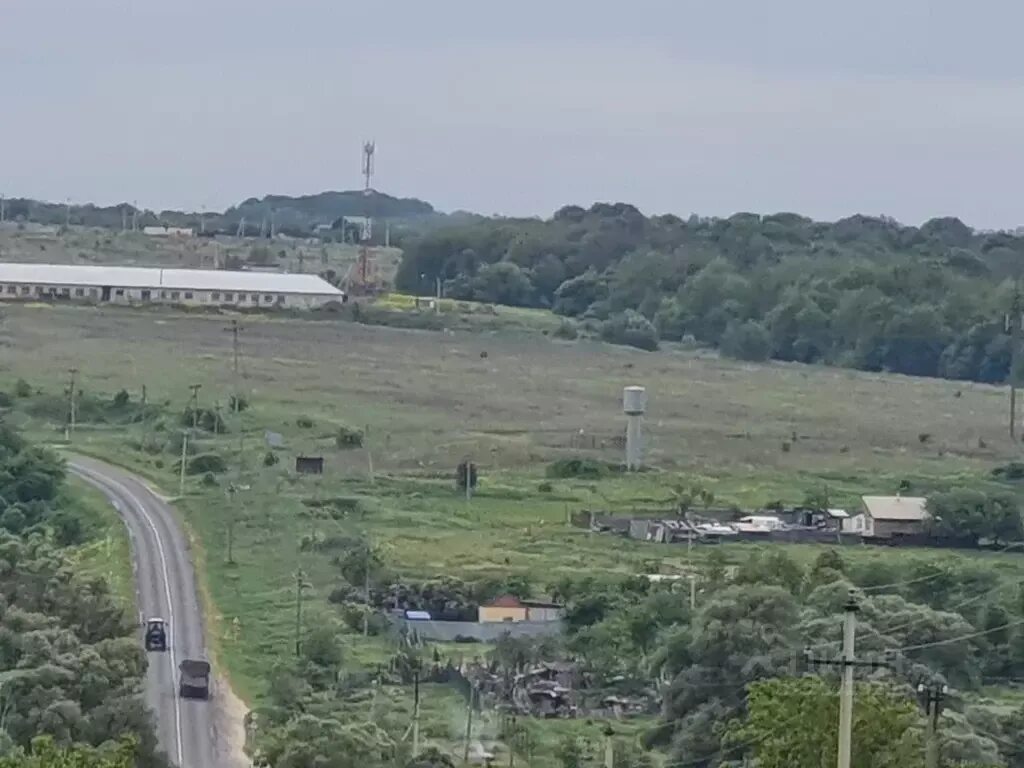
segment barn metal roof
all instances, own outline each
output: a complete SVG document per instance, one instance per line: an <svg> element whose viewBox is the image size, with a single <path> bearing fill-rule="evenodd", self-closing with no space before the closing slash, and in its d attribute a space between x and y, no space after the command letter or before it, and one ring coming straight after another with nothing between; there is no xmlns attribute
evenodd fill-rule
<svg viewBox="0 0 1024 768"><path fill-rule="evenodd" d="M318 276L307 274L191 269L177 269L20 263L0 263L0 283L23 283L49 285L126 288L161 288L185 290L208 290L269 292L287 294L308 294L342 296L343 292Z"/></svg>

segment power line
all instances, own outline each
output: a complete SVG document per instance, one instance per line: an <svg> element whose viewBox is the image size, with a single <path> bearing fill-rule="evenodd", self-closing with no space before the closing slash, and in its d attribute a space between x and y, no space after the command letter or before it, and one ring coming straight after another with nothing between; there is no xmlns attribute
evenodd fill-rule
<svg viewBox="0 0 1024 768"><path fill-rule="evenodd" d="M1024 625L1024 619L1019 619L1005 624L952 638L914 645L906 646L888 650L890 653L903 652L923 649L933 647L954 644L961 641L973 639L1001 631L1018 626Z"/></svg>

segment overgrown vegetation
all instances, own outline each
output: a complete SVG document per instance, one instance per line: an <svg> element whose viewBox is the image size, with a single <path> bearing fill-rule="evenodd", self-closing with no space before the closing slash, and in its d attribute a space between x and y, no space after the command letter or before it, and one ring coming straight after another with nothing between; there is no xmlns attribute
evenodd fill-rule
<svg viewBox="0 0 1024 768"><path fill-rule="evenodd" d="M31 766L61 765L103 768L163 766L165 761L157 755L152 724L140 693L146 660L134 634L134 628L102 579L75 576L65 547L82 544L90 533L90 522L62 496L63 463L50 452L31 445L7 425L0 425L0 574L0 646L0 676L3 680L4 710L0 738L0 766ZM133 741L119 750L108 743L128 737ZM74 744L104 748L100 752L81 748L60 752Z"/></svg>
<svg viewBox="0 0 1024 768"><path fill-rule="evenodd" d="M955 218L932 219L919 227L903 226L890 219L854 216L832 223L816 222L790 212L764 216L742 213L723 219L644 216L630 204L565 206L546 221L476 218L430 231L407 243L396 281L400 288L416 291L423 280L443 279L448 297L551 309L564 316L595 319L605 340L651 349L663 340L693 339L744 360L776 359L828 363L870 370L995 382L1004 381L1009 373L1010 343L1003 331L1003 315L1010 310L1013 286L1024 252L1024 238L1006 233L976 233Z"/></svg>

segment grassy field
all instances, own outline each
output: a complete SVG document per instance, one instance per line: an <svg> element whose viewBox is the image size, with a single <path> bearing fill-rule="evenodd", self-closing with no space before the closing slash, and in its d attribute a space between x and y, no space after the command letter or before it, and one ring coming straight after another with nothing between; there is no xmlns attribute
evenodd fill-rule
<svg viewBox="0 0 1024 768"><path fill-rule="evenodd" d="M338 619L326 597L342 582L328 546L311 550L302 543L357 532L368 535L393 570L408 577L520 574L531 577L539 593L562 575L670 572L688 564L685 548L632 542L570 528L566 517L576 510L666 507L675 484L698 482L714 492L717 503L752 508L774 501L799 502L808 490L826 487L835 504L853 506L862 493L891 493L906 481L916 490L986 482L992 467L1020 457L1005 433L1005 391L990 386L781 364L745 365L695 353L648 353L591 342L561 342L530 332L448 333L381 328L340 321L244 317L239 387L252 406L237 418L226 409L233 382L231 340L225 316L19 304L4 309L0 387L10 392L19 377L46 394L24 399L12 413L37 439L59 440L65 417L60 402L71 366L86 397L109 398L123 387L137 402L143 390L160 415L137 423L86 423L71 438L74 448L112 459L144 473L172 493L177 491L174 451L159 448L171 438L195 382L202 407L221 406L230 434L204 437L197 449L224 455L246 489L230 503L224 491L190 477L178 506L199 545L200 564L215 610L209 627L238 692L251 704L261 701L269 667L293 646L295 572L308 579L307 624ZM555 458L581 454L605 461L622 460L614 439L622 435L621 390L627 384L645 384L651 401L645 426L651 472L596 480L546 480L544 467ZM371 667L394 652L384 641L348 636L348 660ZM479 465L483 483L470 503L451 487L455 464L468 456ZM404 718L409 693L398 689L379 697L379 718ZM324 455L327 472L317 479L291 472L295 454ZM341 425L365 431L364 448L340 450L333 439ZM439 714L431 721L441 743L450 718L447 694L437 692ZM278 464L265 466L267 429L283 435ZM991 555L1010 578L1021 578L1017 557ZM732 563L750 557L752 545L723 547ZM795 545L786 549L803 561L813 558L821 548ZM871 550L854 556L882 558L926 555ZM234 531L234 563L227 563L228 528ZM92 552L98 563L126 552ZM542 728L589 728L543 723Z"/></svg>

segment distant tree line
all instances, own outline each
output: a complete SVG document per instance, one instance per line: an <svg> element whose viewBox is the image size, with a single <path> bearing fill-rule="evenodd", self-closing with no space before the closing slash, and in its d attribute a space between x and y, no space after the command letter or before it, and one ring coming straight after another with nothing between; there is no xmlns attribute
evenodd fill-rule
<svg viewBox="0 0 1024 768"><path fill-rule="evenodd" d="M424 291L440 276L450 297L550 309L557 313L593 323L605 339L653 350L662 339L714 346L733 358L827 363L866 370L995 382L1005 381L1010 369L1010 339L1004 332L1004 315L1013 304L1014 280L1021 272L1024 238L1008 233L977 233L956 218L933 219L918 227L901 225L892 219L857 215L833 223L817 222L790 212L763 216L744 212L724 219L643 215L633 206L621 203L563 207L549 219L464 218L457 224L436 228L408 241L396 282L401 290Z"/></svg>

